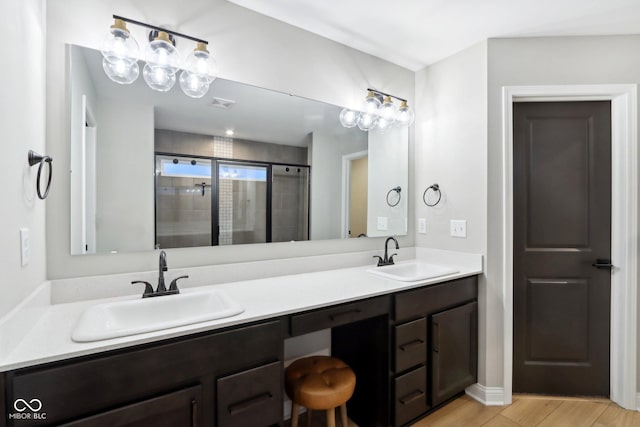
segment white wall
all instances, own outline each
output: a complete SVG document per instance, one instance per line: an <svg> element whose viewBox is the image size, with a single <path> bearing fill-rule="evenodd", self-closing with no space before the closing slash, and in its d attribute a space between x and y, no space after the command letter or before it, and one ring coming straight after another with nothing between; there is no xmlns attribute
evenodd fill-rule
<svg viewBox="0 0 640 427"><path fill-rule="evenodd" d="M366 87L373 87L412 100L414 89L414 73L403 68L221 0L195 0L186 5L166 0L120 0L108 2L97 0L50 1L47 13L48 30L47 81L47 133L49 150L60 159L58 165L61 171L69 171L68 83L65 78L65 42L98 48L112 22L111 15L115 14L174 28L178 31L209 40L211 52L215 55L221 70L220 77L281 91L338 105L355 106L364 98ZM49 277L56 278L154 269L157 265L157 254L150 252L110 255L69 256L69 177L63 173L58 181L56 194L52 195L47 223ZM234 262L245 260L270 259L382 248L382 239L352 239L343 241L322 241L235 246L220 248L195 248L170 250L171 266L188 266ZM400 240L402 246L413 246L412 223L408 236ZM139 41L144 40L144 32L134 27L130 28ZM189 50L190 43L179 39L179 48Z"/></svg>
<svg viewBox="0 0 640 427"><path fill-rule="evenodd" d="M3 61L0 70L0 78L4 83L0 99L0 157L4 163L1 169L3 199L0 226L0 265L2 273L0 284L0 318L4 315L46 278L45 234L45 202L38 199L35 193L35 178L37 169L29 167L27 161L28 150L32 149L42 154L46 151L45 144L45 0L3 0L0 4L0 40L3 40L2 55ZM19 230L22 226L30 229L31 262L26 266L21 268ZM56 167L50 195L55 194L60 181L61 170ZM54 167L58 165L54 156Z"/></svg>
<svg viewBox="0 0 640 427"><path fill-rule="evenodd" d="M486 255L487 217L487 42L482 42L420 71L416 75L416 133L415 178L412 195L415 199L415 220L426 218L427 234L416 234L416 246L476 253ZM487 385L487 370L494 370L494 348L501 330L487 329L487 318L491 310L487 307L488 293L484 274L479 281L479 354L478 379L480 384ZM425 189L434 183L439 183L442 195L441 201L434 207L427 207L422 200ZM467 238L455 238L450 236L449 222L453 219L467 220ZM491 307L493 317L498 316L498 309Z"/></svg>
<svg viewBox="0 0 640 427"><path fill-rule="evenodd" d="M155 238L154 219L154 196L155 192L153 171L154 157L154 112L153 107L143 102L137 104L130 102L122 103L110 98L102 100L99 107L99 120L97 124L97 172L96 236L98 252L121 251L126 252L148 250L154 247Z"/></svg>
<svg viewBox="0 0 640 427"><path fill-rule="evenodd" d="M311 240L327 239L335 239L341 237L342 217L342 157L345 155L367 150L367 133L357 130L350 129L343 139L334 135L329 135L318 132L312 133L311 152L311 189L310 206Z"/></svg>
<svg viewBox="0 0 640 427"><path fill-rule="evenodd" d="M501 87L513 85L536 85L640 83L640 36L611 36L607 37L583 37L504 39L488 40L488 66L489 70L488 89L488 134L489 138L488 153L488 246L486 271L488 287L487 309L488 313L486 329L496 334L488 353L487 376L486 386L502 386L502 369L502 284L501 266L502 243L502 182L503 178L502 143L502 109Z"/></svg>
<svg viewBox="0 0 640 427"><path fill-rule="evenodd" d="M398 127L384 133L368 132L368 165L367 236L378 236L401 235L406 233L408 224L408 204L411 193L409 189L407 173L408 167L408 136L409 132L407 127ZM387 195L390 189L401 186L399 203L392 207L387 204ZM387 230L378 230L378 217L387 217ZM390 201L394 200L395 195L390 195Z"/></svg>

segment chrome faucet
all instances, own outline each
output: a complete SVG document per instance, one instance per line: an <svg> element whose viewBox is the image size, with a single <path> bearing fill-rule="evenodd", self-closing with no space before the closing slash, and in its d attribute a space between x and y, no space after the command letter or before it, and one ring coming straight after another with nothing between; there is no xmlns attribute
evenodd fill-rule
<svg viewBox="0 0 640 427"><path fill-rule="evenodd" d="M388 254L388 245L389 241L393 240L395 242L395 246L396 250L400 250L399 245L395 237L391 236L386 239L385 243L385 247L384 258L376 255L372 257L378 258L377 266L380 267L380 266L393 265L394 263L393 257L398 255L395 253L390 256Z"/></svg>
<svg viewBox="0 0 640 427"><path fill-rule="evenodd" d="M177 285L178 279L188 278L188 275L181 276L176 278L172 281L168 290L166 289L164 276L164 272L168 271L165 251L161 251L159 257L159 269L158 284L156 290L154 291L152 286L149 282L143 281L133 281L132 284L145 284L145 289L142 298L176 294L180 293Z"/></svg>

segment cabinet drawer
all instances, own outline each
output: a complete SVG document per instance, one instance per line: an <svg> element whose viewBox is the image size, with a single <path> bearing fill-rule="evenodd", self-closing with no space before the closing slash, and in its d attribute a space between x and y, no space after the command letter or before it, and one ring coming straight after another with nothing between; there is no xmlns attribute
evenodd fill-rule
<svg viewBox="0 0 640 427"><path fill-rule="evenodd" d="M217 409L218 427L246 426L265 427L280 423L282 416L282 367L280 361L218 379L217 384Z"/></svg>
<svg viewBox="0 0 640 427"><path fill-rule="evenodd" d="M120 426L135 427L144 427L152 425L156 427L187 426L196 427L202 425L200 409L202 398L202 393L200 385L118 408L86 418L62 425L66 427L116 427Z"/></svg>
<svg viewBox="0 0 640 427"><path fill-rule="evenodd" d="M395 372L401 372L415 366L422 364L426 364L427 358L427 347L426 343L427 321L425 317L417 320L400 325L395 327Z"/></svg>
<svg viewBox="0 0 640 427"><path fill-rule="evenodd" d="M384 296L362 301L354 302L317 310L310 312L291 316L291 335L295 336L319 330L326 329L386 314L389 310L389 298Z"/></svg>
<svg viewBox="0 0 640 427"><path fill-rule="evenodd" d="M477 276L472 276L422 288L401 293L395 295L394 304L394 317L396 321L410 320L418 316L423 316L445 310L472 300L477 299Z"/></svg>
<svg viewBox="0 0 640 427"><path fill-rule="evenodd" d="M427 369L423 366L412 371L395 379L394 403L395 411L395 426L401 426L421 415L429 409L427 402Z"/></svg>

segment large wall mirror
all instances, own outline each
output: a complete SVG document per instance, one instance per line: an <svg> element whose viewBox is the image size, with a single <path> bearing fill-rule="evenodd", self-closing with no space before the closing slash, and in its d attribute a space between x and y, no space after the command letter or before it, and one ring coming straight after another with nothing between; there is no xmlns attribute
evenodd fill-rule
<svg viewBox="0 0 640 427"><path fill-rule="evenodd" d="M68 45L69 61L71 136L71 254L141 251L152 249L395 235L405 235L407 231L408 157L408 129L394 128L384 133L368 132L342 127L338 118L341 107L218 78L206 95L199 99L188 98L177 86L165 93L152 91L141 78L130 85L120 85L111 81L102 71L102 56L98 50Z"/></svg>

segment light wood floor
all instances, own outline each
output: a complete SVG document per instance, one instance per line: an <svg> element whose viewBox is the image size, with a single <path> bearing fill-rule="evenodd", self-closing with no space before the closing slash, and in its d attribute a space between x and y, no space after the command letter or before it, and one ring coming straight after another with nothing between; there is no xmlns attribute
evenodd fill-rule
<svg viewBox="0 0 640 427"><path fill-rule="evenodd" d="M640 427L640 412L625 410L606 399L557 398L522 395L514 395L513 404L508 406L485 406L466 396L461 397L416 423L411 427L536 427Z"/></svg>

